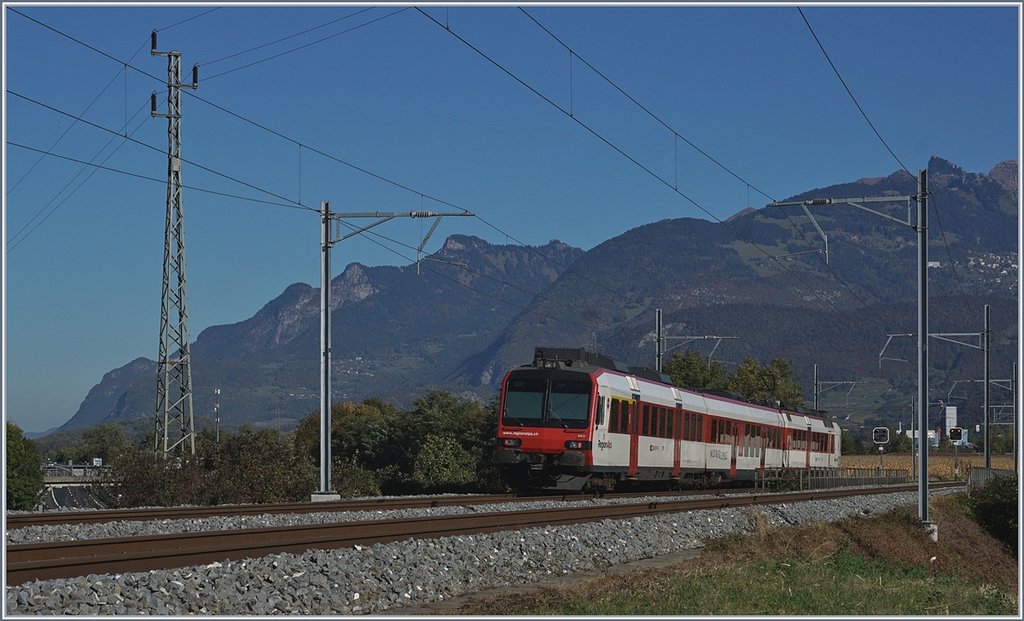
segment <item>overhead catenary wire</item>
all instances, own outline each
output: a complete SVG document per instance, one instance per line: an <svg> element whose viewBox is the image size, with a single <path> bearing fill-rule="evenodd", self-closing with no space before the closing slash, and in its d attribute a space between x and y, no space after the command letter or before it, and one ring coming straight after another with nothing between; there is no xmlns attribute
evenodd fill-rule
<svg viewBox="0 0 1024 621"><path fill-rule="evenodd" d="M835 74L862 116L876 136L905 172L912 177L916 177L903 163L877 129L864 110L827 52L802 9L798 5L797 9L807 28ZM952 257L937 206L932 202L932 208L936 216L936 220L939 226L941 237L962 298L966 301L966 296L954 261Z"/></svg>
<svg viewBox="0 0 1024 621"><path fill-rule="evenodd" d="M521 7L518 8L537 26L594 72L622 95L673 134L674 157L678 163L677 140L682 140L699 153L738 180L744 183L747 189L749 207L749 190L752 188L760 194L773 202L779 202L776 198L754 185L673 128L663 119L652 111L582 56L525 9ZM824 267L854 298L859 300L865 307L869 306L846 280L841 277L823 258L819 256ZM805 234L784 209L780 210L792 227L808 246L813 246ZM677 162L674 168L675 177L671 185L672 189L678 192L678 173Z"/></svg>
<svg viewBox="0 0 1024 621"><path fill-rule="evenodd" d="M426 198L440 204L467 211L468 210L454 203L420 191L359 166L292 138L263 124L208 100L190 91L183 91L189 96L251 125L312 152L394 186ZM163 84L164 79L116 58L112 55L36 19L15 11L28 19L105 57L130 68ZM540 252L537 248L528 245L507 233L496 225L476 215L478 219L497 231L504 234L537 255L564 268L571 268L565 264ZM641 300L633 299L576 270L572 270L574 274L617 296L650 310L655 310Z"/></svg>
<svg viewBox="0 0 1024 621"><path fill-rule="evenodd" d="M545 95L457 33L446 27L419 7L415 7L422 15L457 39L486 60L592 134L596 138L617 152L652 177L656 179L710 217L730 230L738 239L751 245L776 264L785 272L810 291L814 291L814 287L808 284L794 272L781 263L778 257L772 255L759 245L743 236L735 227L723 220L685 193L675 188L673 184L656 173L582 121L579 117L570 115L566 109ZM876 317L884 327L885 322L876 310L862 301L863 306ZM816 296L836 309L836 303L826 297ZM852 289L847 285L848 289L859 299ZM644 306L650 309L645 303Z"/></svg>
<svg viewBox="0 0 1024 621"><path fill-rule="evenodd" d="M449 205L459 209L464 209L450 202L430 196L398 183L383 176L354 165L329 154L321 150L316 149L302 143L286 136L261 124L254 121L220 106L186 91L187 94L216 107L240 119L253 124L253 125L278 136L284 139L289 140L300 146L306 148L323 156L350 167L381 180L415 193L431 198L431 200L435 200L441 204ZM158 81L163 81L162 79L147 72L132 66L117 59L111 55L101 50L78 39L60 31L33 18L26 16L22 13L18 12L20 14L44 27L70 39L81 45L123 65L131 67L133 69ZM658 176L644 167L635 160L610 143L591 129L584 125L587 129L596 135L614 149L618 151L623 155L654 176L660 179ZM773 257L755 244L751 244L756 247L770 259L776 262L784 271L789 273L806 287L807 285L799 277L790 270L789 270L777 260L777 258ZM515 240L525 247L529 248L540 256L557 263L552 257L548 257L542 253L518 240ZM496 230L505 234L510 237L507 233L495 225L481 218L480 219L486 224L487 224ZM676 192L700 208L703 209L703 207L696 203L685 194ZM626 299L631 299L628 297L607 287L603 287L611 292ZM721 223L726 224L727 228L730 228L735 233L736 233L735 229L709 213L714 218ZM576 274L584 277L592 282L598 282L587 277L574 269ZM650 305L644 304L641 300L640 305L646 308L651 309ZM561 110L561 107L548 100L552 105ZM848 289L856 296L856 293L844 282ZM545 99L540 93L536 93L540 96ZM629 300L635 303L638 302L635 300ZM831 304L833 303L829 300L826 300ZM666 181L662 180L663 184ZM437 22L431 18L435 23ZM738 235L741 239L743 237Z"/></svg>

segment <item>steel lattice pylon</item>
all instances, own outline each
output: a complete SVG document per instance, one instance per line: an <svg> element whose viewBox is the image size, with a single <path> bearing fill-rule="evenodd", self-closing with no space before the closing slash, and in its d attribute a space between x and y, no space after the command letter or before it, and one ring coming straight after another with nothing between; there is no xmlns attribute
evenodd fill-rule
<svg viewBox="0 0 1024 621"><path fill-rule="evenodd" d="M151 51L153 55L164 55L168 57L168 77L167 114L156 114L155 93L152 102L152 116L165 116L168 120L168 179L167 186L159 351L157 362L156 434L155 447L157 455L165 458L176 452L195 454L195 430L194 426L190 344L181 171L181 88L185 86L196 87L194 72L192 85L182 85L180 81L180 51L157 52L154 32Z"/></svg>

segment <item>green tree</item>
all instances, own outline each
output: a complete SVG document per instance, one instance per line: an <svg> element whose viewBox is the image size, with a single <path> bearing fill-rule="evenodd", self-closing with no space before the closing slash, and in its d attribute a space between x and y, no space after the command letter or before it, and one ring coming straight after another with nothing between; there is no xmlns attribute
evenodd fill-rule
<svg viewBox="0 0 1024 621"><path fill-rule="evenodd" d="M475 471L472 457L455 438L445 435L432 434L427 436L414 462L412 480L426 489L449 488L466 485L475 479Z"/></svg>
<svg viewBox="0 0 1024 621"><path fill-rule="evenodd" d="M102 424L83 431L83 444L79 452L85 460L90 461L95 457L102 458L105 464L110 462L112 458L121 454L129 448L130 444L123 430L120 426L109 424Z"/></svg>
<svg viewBox="0 0 1024 621"><path fill-rule="evenodd" d="M896 429L892 427L889 427L889 432L890 441L886 446L886 452L910 452L912 449L912 442L909 436L904 433L897 433Z"/></svg>
<svg viewBox="0 0 1024 621"><path fill-rule="evenodd" d="M729 389L729 374L720 363L706 358L696 351L688 351L682 355L675 353L663 366L663 372L669 375L674 385L697 391L721 391Z"/></svg>
<svg viewBox="0 0 1024 621"><path fill-rule="evenodd" d="M841 433L841 455L857 455L866 453L866 448L856 437L854 431L851 429L843 429Z"/></svg>
<svg viewBox="0 0 1024 621"><path fill-rule="evenodd" d="M791 361L775 357L768 365L763 366L751 356L746 356L737 367L731 378L730 387L732 391L751 401L772 404L777 401L788 406L804 406L801 386L795 379Z"/></svg>
<svg viewBox="0 0 1024 621"><path fill-rule="evenodd" d="M6 509L11 510L33 510L37 506L40 493L44 489L43 476L38 449L32 441L24 438L22 429L13 423L6 421Z"/></svg>

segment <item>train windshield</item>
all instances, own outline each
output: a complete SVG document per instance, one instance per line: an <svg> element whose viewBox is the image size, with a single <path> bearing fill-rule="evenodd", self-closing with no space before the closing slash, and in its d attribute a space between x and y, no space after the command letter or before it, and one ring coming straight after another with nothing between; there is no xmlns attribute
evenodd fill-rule
<svg viewBox="0 0 1024 621"><path fill-rule="evenodd" d="M572 378L561 378L553 375L546 377L532 373L526 377L518 377L514 375L509 379L505 397L505 407L502 418L503 425L534 427L558 427L570 429L579 429L586 428L589 420L590 411L591 382L589 377L581 374L571 374Z"/></svg>

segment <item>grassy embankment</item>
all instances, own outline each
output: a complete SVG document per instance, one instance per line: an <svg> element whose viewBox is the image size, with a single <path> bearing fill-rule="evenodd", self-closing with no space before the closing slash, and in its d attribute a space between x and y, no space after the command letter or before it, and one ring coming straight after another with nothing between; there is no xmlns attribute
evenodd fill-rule
<svg viewBox="0 0 1024 621"><path fill-rule="evenodd" d="M762 519L752 535L710 542L696 559L656 568L644 568L500 594L477 594L455 607L428 611L446 615L829 615L1018 615L1018 561L970 518L962 494L933 499L929 517L939 525L939 543L930 542L917 521L915 506L880 516L851 518L837 524L815 524L777 529L766 528Z"/></svg>

